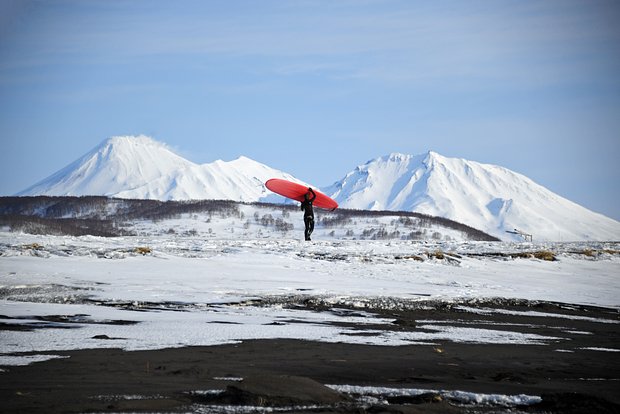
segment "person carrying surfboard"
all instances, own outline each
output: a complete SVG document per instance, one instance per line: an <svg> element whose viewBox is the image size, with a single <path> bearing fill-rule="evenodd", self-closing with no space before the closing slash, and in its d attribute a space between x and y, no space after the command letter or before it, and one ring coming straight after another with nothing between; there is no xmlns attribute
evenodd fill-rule
<svg viewBox="0 0 620 414"><path fill-rule="evenodd" d="M304 200L301 204L301 209L304 211L305 237L306 242L311 240L310 235L312 234L314 227L314 223L313 202L316 198L315 192L309 187L307 192L304 196Z"/></svg>

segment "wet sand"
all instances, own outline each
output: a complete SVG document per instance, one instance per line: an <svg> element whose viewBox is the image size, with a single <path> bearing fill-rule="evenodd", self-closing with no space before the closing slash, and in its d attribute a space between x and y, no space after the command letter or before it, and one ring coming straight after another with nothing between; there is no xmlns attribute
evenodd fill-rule
<svg viewBox="0 0 620 414"><path fill-rule="evenodd" d="M566 307L556 304L540 304L536 307L504 304L495 308L572 315L583 319L491 313L482 315L448 307L377 312L394 319L393 329L416 329L417 321L431 319L457 324L498 323L493 329L507 329L558 337L561 331L562 340L541 345L496 345L441 341L432 345L376 346L275 339L246 341L238 344L128 352L116 349L98 349L49 353L68 357L23 366L7 367L0 375L0 399L4 413L106 412L224 412L224 406L251 407L277 407L285 412L383 412L438 413L507 412L620 413L620 352L609 351L620 348L620 318L616 310L584 307ZM481 405L460 405L443 395L431 392L424 396L366 400L328 388L326 384L464 391L487 394L526 395L541 396L542 402L533 405L509 408ZM223 390L218 395L207 390ZM612 322L598 323L597 318Z"/></svg>

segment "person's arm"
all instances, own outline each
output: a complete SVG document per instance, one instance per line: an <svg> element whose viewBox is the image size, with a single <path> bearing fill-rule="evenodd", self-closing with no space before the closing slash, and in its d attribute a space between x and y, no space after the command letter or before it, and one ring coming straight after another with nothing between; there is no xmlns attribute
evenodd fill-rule
<svg viewBox="0 0 620 414"><path fill-rule="evenodd" d="M312 194L312 198L308 201L312 201L311 202L315 200L316 196L316 195L312 188L309 188L309 190Z"/></svg>

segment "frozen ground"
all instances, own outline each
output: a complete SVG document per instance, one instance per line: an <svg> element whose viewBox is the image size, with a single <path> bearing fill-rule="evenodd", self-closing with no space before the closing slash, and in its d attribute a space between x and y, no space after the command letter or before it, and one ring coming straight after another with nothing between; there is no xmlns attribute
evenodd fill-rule
<svg viewBox="0 0 620 414"><path fill-rule="evenodd" d="M519 243L339 240L328 237L308 243L288 238L217 238L188 234L153 234L136 237L111 238L28 235L0 232L0 365L3 370L40 361L67 358L66 351L103 348L142 350L235 344L257 339L302 340L326 344L353 344L383 346L419 346L440 357L445 344L542 348L565 360L614 364L620 348L613 343L620 307L620 243ZM339 392L382 401L394 392L407 393L407 399L430 390L444 400L474 399L479 404L508 405L535 404L541 397L441 390L427 387L397 390L333 385ZM613 387L618 377L604 377L605 387Z"/></svg>
<svg viewBox="0 0 620 414"><path fill-rule="evenodd" d="M1 343L4 363L25 361L8 355L16 352L61 350L100 347L121 347L127 349L150 349L195 345L211 345L258 338L293 338L323 341L393 345L424 343L445 339L463 342L500 343L543 343L552 337L501 330L446 326L429 321L423 331L399 332L377 330L375 326L391 324L391 320L374 315L345 311L318 312L293 306L309 300L327 307L384 309L414 306L429 302L454 303L506 299L519 299L620 308L620 258L617 243L579 244L564 243L543 245L475 242L349 241L319 241L308 243L290 239L208 240L199 237L163 236L115 238L41 236L0 233L0 322L24 327L3 332ZM526 256L542 252L553 253L554 262ZM365 335L359 335L359 327L369 326ZM114 339L102 342L101 335ZM476 306L471 312L485 312Z"/></svg>

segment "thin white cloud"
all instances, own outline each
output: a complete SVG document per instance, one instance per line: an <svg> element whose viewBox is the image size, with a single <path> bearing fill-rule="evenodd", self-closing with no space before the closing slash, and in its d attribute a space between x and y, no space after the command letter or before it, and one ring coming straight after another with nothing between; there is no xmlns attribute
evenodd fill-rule
<svg viewBox="0 0 620 414"><path fill-rule="evenodd" d="M620 67L620 33L606 22L606 14L617 15L620 8L611 3L595 0L588 2L455 2L439 3L384 1L371 0L366 2L334 2L327 1L242 3L228 9L220 3L185 2L175 6L165 3L117 2L61 2L62 7L54 7L54 3L39 3L41 11L35 16L38 30L23 34L12 59L1 59L0 69L13 72L18 67L65 63L84 64L130 64L141 58L172 59L176 56L216 60L237 64L235 60L252 59L259 61L262 75L288 76L319 75L333 78L375 81L415 87L449 85L462 88L502 82L521 87L537 87L603 76Z"/></svg>

